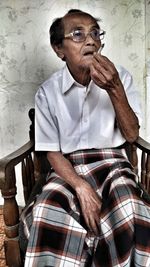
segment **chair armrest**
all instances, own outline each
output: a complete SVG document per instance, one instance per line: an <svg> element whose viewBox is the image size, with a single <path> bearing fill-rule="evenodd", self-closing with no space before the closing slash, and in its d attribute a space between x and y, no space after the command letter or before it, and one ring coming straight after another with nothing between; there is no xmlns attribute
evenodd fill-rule
<svg viewBox="0 0 150 267"><path fill-rule="evenodd" d="M6 237L4 242L6 262L8 266L23 266L21 256L19 243L18 239L19 231L18 233L19 223L19 218L21 210L19 208L16 198L17 189L16 185L16 181L15 166L21 162L21 177L19 177L23 185L24 197L25 200L28 199L32 187L34 182L32 178L34 170L32 159L32 152L34 152L34 141L30 139L30 141L12 153L6 156L0 160L0 187L2 195L4 199L3 210L3 214L5 229L5 233Z"/></svg>
<svg viewBox="0 0 150 267"><path fill-rule="evenodd" d="M148 193L144 193L147 195L147 200L148 198L150 202L150 143L145 140L141 137L138 137L138 138L134 143L133 145L141 151L141 153L136 153L138 157L135 157L135 151L133 151L134 153L133 159L136 164L133 164L133 166L137 166L138 169L138 166L140 170L140 174L138 171L139 177L139 182L146 191ZM137 158L137 161L136 159Z"/></svg>
<svg viewBox="0 0 150 267"><path fill-rule="evenodd" d="M150 143L146 141L141 137L139 136L138 138L134 143L136 147L137 147L144 152L148 154L150 154Z"/></svg>
<svg viewBox="0 0 150 267"><path fill-rule="evenodd" d="M0 160L0 188L3 189L7 183L8 181L6 180L10 178L9 177L8 168L9 170L9 171L22 161L28 154L34 151L34 142L35 141L31 140L30 141L12 153L1 159ZM8 175L5 174L7 174L8 172Z"/></svg>

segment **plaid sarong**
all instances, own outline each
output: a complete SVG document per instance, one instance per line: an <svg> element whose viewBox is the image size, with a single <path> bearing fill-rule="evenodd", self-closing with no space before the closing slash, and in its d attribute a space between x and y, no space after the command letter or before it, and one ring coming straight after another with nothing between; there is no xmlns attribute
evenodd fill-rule
<svg viewBox="0 0 150 267"><path fill-rule="evenodd" d="M141 198L135 182L136 177L129 162L126 157L124 151L120 149L102 149L98 150L92 150L78 151L65 156L70 160L76 171L81 177L90 183L102 200L102 206L99 226L100 232L99 236L96 236L88 230L81 212L79 202L73 189L54 173L48 176L47 182L43 189L42 193L38 196L35 202L30 204L23 212L22 219L26 236L29 240L25 260L25 267L109 267L150 267L150 204Z"/></svg>

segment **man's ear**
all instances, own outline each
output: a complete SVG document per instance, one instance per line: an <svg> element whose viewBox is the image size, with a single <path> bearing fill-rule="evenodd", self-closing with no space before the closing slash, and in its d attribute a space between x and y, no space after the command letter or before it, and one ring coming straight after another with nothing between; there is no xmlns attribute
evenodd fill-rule
<svg viewBox="0 0 150 267"><path fill-rule="evenodd" d="M63 49L61 44L57 45L53 45L52 47L55 52L59 58L62 58L60 59L64 60L64 56Z"/></svg>

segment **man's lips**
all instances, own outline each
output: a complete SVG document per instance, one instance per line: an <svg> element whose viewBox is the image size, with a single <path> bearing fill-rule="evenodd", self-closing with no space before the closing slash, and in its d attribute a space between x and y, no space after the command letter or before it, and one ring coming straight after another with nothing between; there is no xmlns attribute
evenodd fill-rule
<svg viewBox="0 0 150 267"><path fill-rule="evenodd" d="M82 54L85 56L90 56L88 55L93 56L94 51L86 51Z"/></svg>

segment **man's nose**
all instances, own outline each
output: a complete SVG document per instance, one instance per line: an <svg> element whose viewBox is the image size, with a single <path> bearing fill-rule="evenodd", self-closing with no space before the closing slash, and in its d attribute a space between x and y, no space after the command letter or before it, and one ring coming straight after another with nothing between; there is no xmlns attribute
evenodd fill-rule
<svg viewBox="0 0 150 267"><path fill-rule="evenodd" d="M93 43L92 44L95 43L94 39L92 38L91 33L87 33L85 39L86 44L87 43L91 43L89 44Z"/></svg>

